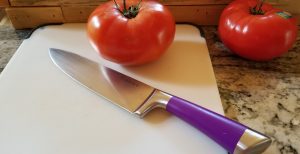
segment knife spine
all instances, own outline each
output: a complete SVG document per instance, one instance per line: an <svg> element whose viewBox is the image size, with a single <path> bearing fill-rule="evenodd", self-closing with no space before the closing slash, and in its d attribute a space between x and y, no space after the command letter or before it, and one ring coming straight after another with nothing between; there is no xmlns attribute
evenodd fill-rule
<svg viewBox="0 0 300 154"><path fill-rule="evenodd" d="M172 97L172 96L168 94L157 89L154 89L154 90L151 94L141 106L135 111L133 112L137 115L141 118L142 118L148 113L154 109L159 107L160 108L166 109L166 107L169 101Z"/></svg>

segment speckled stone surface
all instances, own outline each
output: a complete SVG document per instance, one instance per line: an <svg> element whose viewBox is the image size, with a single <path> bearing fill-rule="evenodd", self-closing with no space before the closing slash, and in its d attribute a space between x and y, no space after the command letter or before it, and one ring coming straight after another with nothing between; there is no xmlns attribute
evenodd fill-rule
<svg viewBox="0 0 300 154"><path fill-rule="evenodd" d="M298 154L300 151L300 30L296 45L288 53L281 57L268 62L254 62L239 58L230 52L220 41L217 34L217 28L213 26L203 27L211 57L217 82L226 116L269 135L274 141L269 149L264 154ZM29 30L16 31L8 24L0 25L0 73L5 66L24 38L29 34Z"/></svg>
<svg viewBox="0 0 300 154"><path fill-rule="evenodd" d="M14 30L9 21L4 21L3 19L0 23L0 72L2 72L2 71L14 53L22 42L23 39L27 37L30 32L30 30Z"/></svg>
<svg viewBox="0 0 300 154"><path fill-rule="evenodd" d="M265 133L271 137L274 141L269 149L264 153L269 154L298 154L300 151L300 31L296 42L293 48L286 54L281 57L268 62L255 62L246 60L238 57L232 53L223 45L219 39L217 32L217 27L204 27L207 42L211 57L214 70L224 109L227 116L255 129Z"/></svg>

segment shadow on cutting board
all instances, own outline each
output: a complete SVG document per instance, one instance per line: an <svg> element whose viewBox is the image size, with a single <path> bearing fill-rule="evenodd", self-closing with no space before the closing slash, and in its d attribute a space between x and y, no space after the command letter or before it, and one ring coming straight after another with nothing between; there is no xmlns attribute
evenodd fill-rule
<svg viewBox="0 0 300 154"><path fill-rule="evenodd" d="M172 116L170 113L165 110L160 108L157 108L152 110L142 119L145 120L147 122L154 124L158 124L162 123L166 120Z"/></svg>
<svg viewBox="0 0 300 154"><path fill-rule="evenodd" d="M205 43L193 42L191 41L187 42L179 41L175 41L168 50L161 58L154 62L145 65L134 67L126 67L125 69L135 74L141 75L147 78L158 81L173 84L182 85L197 86L202 85L200 86L211 85L215 83L214 78L210 78L212 77L206 73L214 73L210 71L211 65L210 59L206 52L207 48Z"/></svg>

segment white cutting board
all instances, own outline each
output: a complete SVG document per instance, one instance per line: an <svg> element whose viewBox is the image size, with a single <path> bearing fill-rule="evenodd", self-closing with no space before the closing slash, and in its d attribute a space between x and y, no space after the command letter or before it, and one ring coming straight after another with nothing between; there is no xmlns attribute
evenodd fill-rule
<svg viewBox="0 0 300 154"><path fill-rule="evenodd" d="M196 129L177 118L160 109L154 111L143 119L134 116L119 108L84 88L79 85L64 74L53 64L48 55L48 48L52 47L74 52L110 67L167 92L191 101L224 115L205 39L200 37L198 29L190 25L177 25L175 41L166 53L156 62L139 67L125 68L99 58L98 54L94 51L88 42L85 30L85 24L65 24L58 26L49 26L36 30L30 38L24 41L0 76L0 154L7 154L140 154L223 154L227 152Z"/></svg>

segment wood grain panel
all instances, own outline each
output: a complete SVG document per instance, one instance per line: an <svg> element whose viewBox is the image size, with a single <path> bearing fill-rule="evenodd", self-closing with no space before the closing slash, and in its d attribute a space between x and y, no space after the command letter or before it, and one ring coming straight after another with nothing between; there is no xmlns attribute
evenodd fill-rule
<svg viewBox="0 0 300 154"><path fill-rule="evenodd" d="M166 5L199 5L216 4L227 4L233 0L157 0L160 2ZM87 5L89 6L98 5L104 2L109 1L107 0L61 0L62 5Z"/></svg>
<svg viewBox="0 0 300 154"><path fill-rule="evenodd" d="M215 25L218 23L219 17L220 14L226 5L209 5L187 6L182 6L170 5L172 6L168 6L174 16L176 21L179 22L190 22L195 24L208 25ZM66 22L86 22L89 15L97 6L65 6L67 7L62 7L63 14Z"/></svg>
<svg viewBox="0 0 300 154"><path fill-rule="evenodd" d="M227 4L231 2L233 0L158 0L162 3L166 5L200 5L215 4Z"/></svg>
<svg viewBox="0 0 300 154"><path fill-rule="evenodd" d="M98 6L96 5L94 6L72 6L62 7L62 11L66 22L87 22L87 20L92 11Z"/></svg>
<svg viewBox="0 0 300 154"><path fill-rule="evenodd" d="M190 22L195 24L206 25L214 25L218 24L219 17L222 11L225 7L227 5L200 5L198 6L169 6L170 9L174 16L176 21L179 22Z"/></svg>
<svg viewBox="0 0 300 154"><path fill-rule="evenodd" d="M10 0L11 7L12 6L60 6L60 0Z"/></svg>
<svg viewBox="0 0 300 154"><path fill-rule="evenodd" d="M93 6L98 5L104 2L108 1L110 0L61 0L61 4L64 5L76 5L76 6L80 5L83 6L81 5Z"/></svg>
<svg viewBox="0 0 300 154"><path fill-rule="evenodd" d="M15 29L33 28L36 27L40 25L52 23L63 23L64 21L63 15L60 7L31 7L21 8L15 7L11 7L6 9L6 11Z"/></svg>
<svg viewBox="0 0 300 154"><path fill-rule="evenodd" d="M13 7L7 8L7 13L13 24L15 28L19 29L22 28L32 28L42 24L48 23L69 22L86 22L90 14L98 5L103 3L108 0L9 0L16 6L21 6L26 5L23 7ZM231 0L158 0L160 1L169 7L177 22L188 22L196 24L205 25L217 25L218 23L219 17L222 11L227 5ZM277 7L292 13L298 20L298 24L300 24L300 0L268 0ZM49 7L46 5L60 5L56 7ZM0 0L0 4L6 3L5 0ZM34 7L25 7L27 6L36 6Z"/></svg>
<svg viewBox="0 0 300 154"><path fill-rule="evenodd" d="M296 14L300 14L300 0L279 0L278 5L278 7L291 13Z"/></svg>
<svg viewBox="0 0 300 154"><path fill-rule="evenodd" d="M3 8L0 8L0 24L2 20L5 15L5 12Z"/></svg>
<svg viewBox="0 0 300 154"><path fill-rule="evenodd" d="M0 8L3 7L8 7L9 5L9 1L7 0L0 0Z"/></svg>

